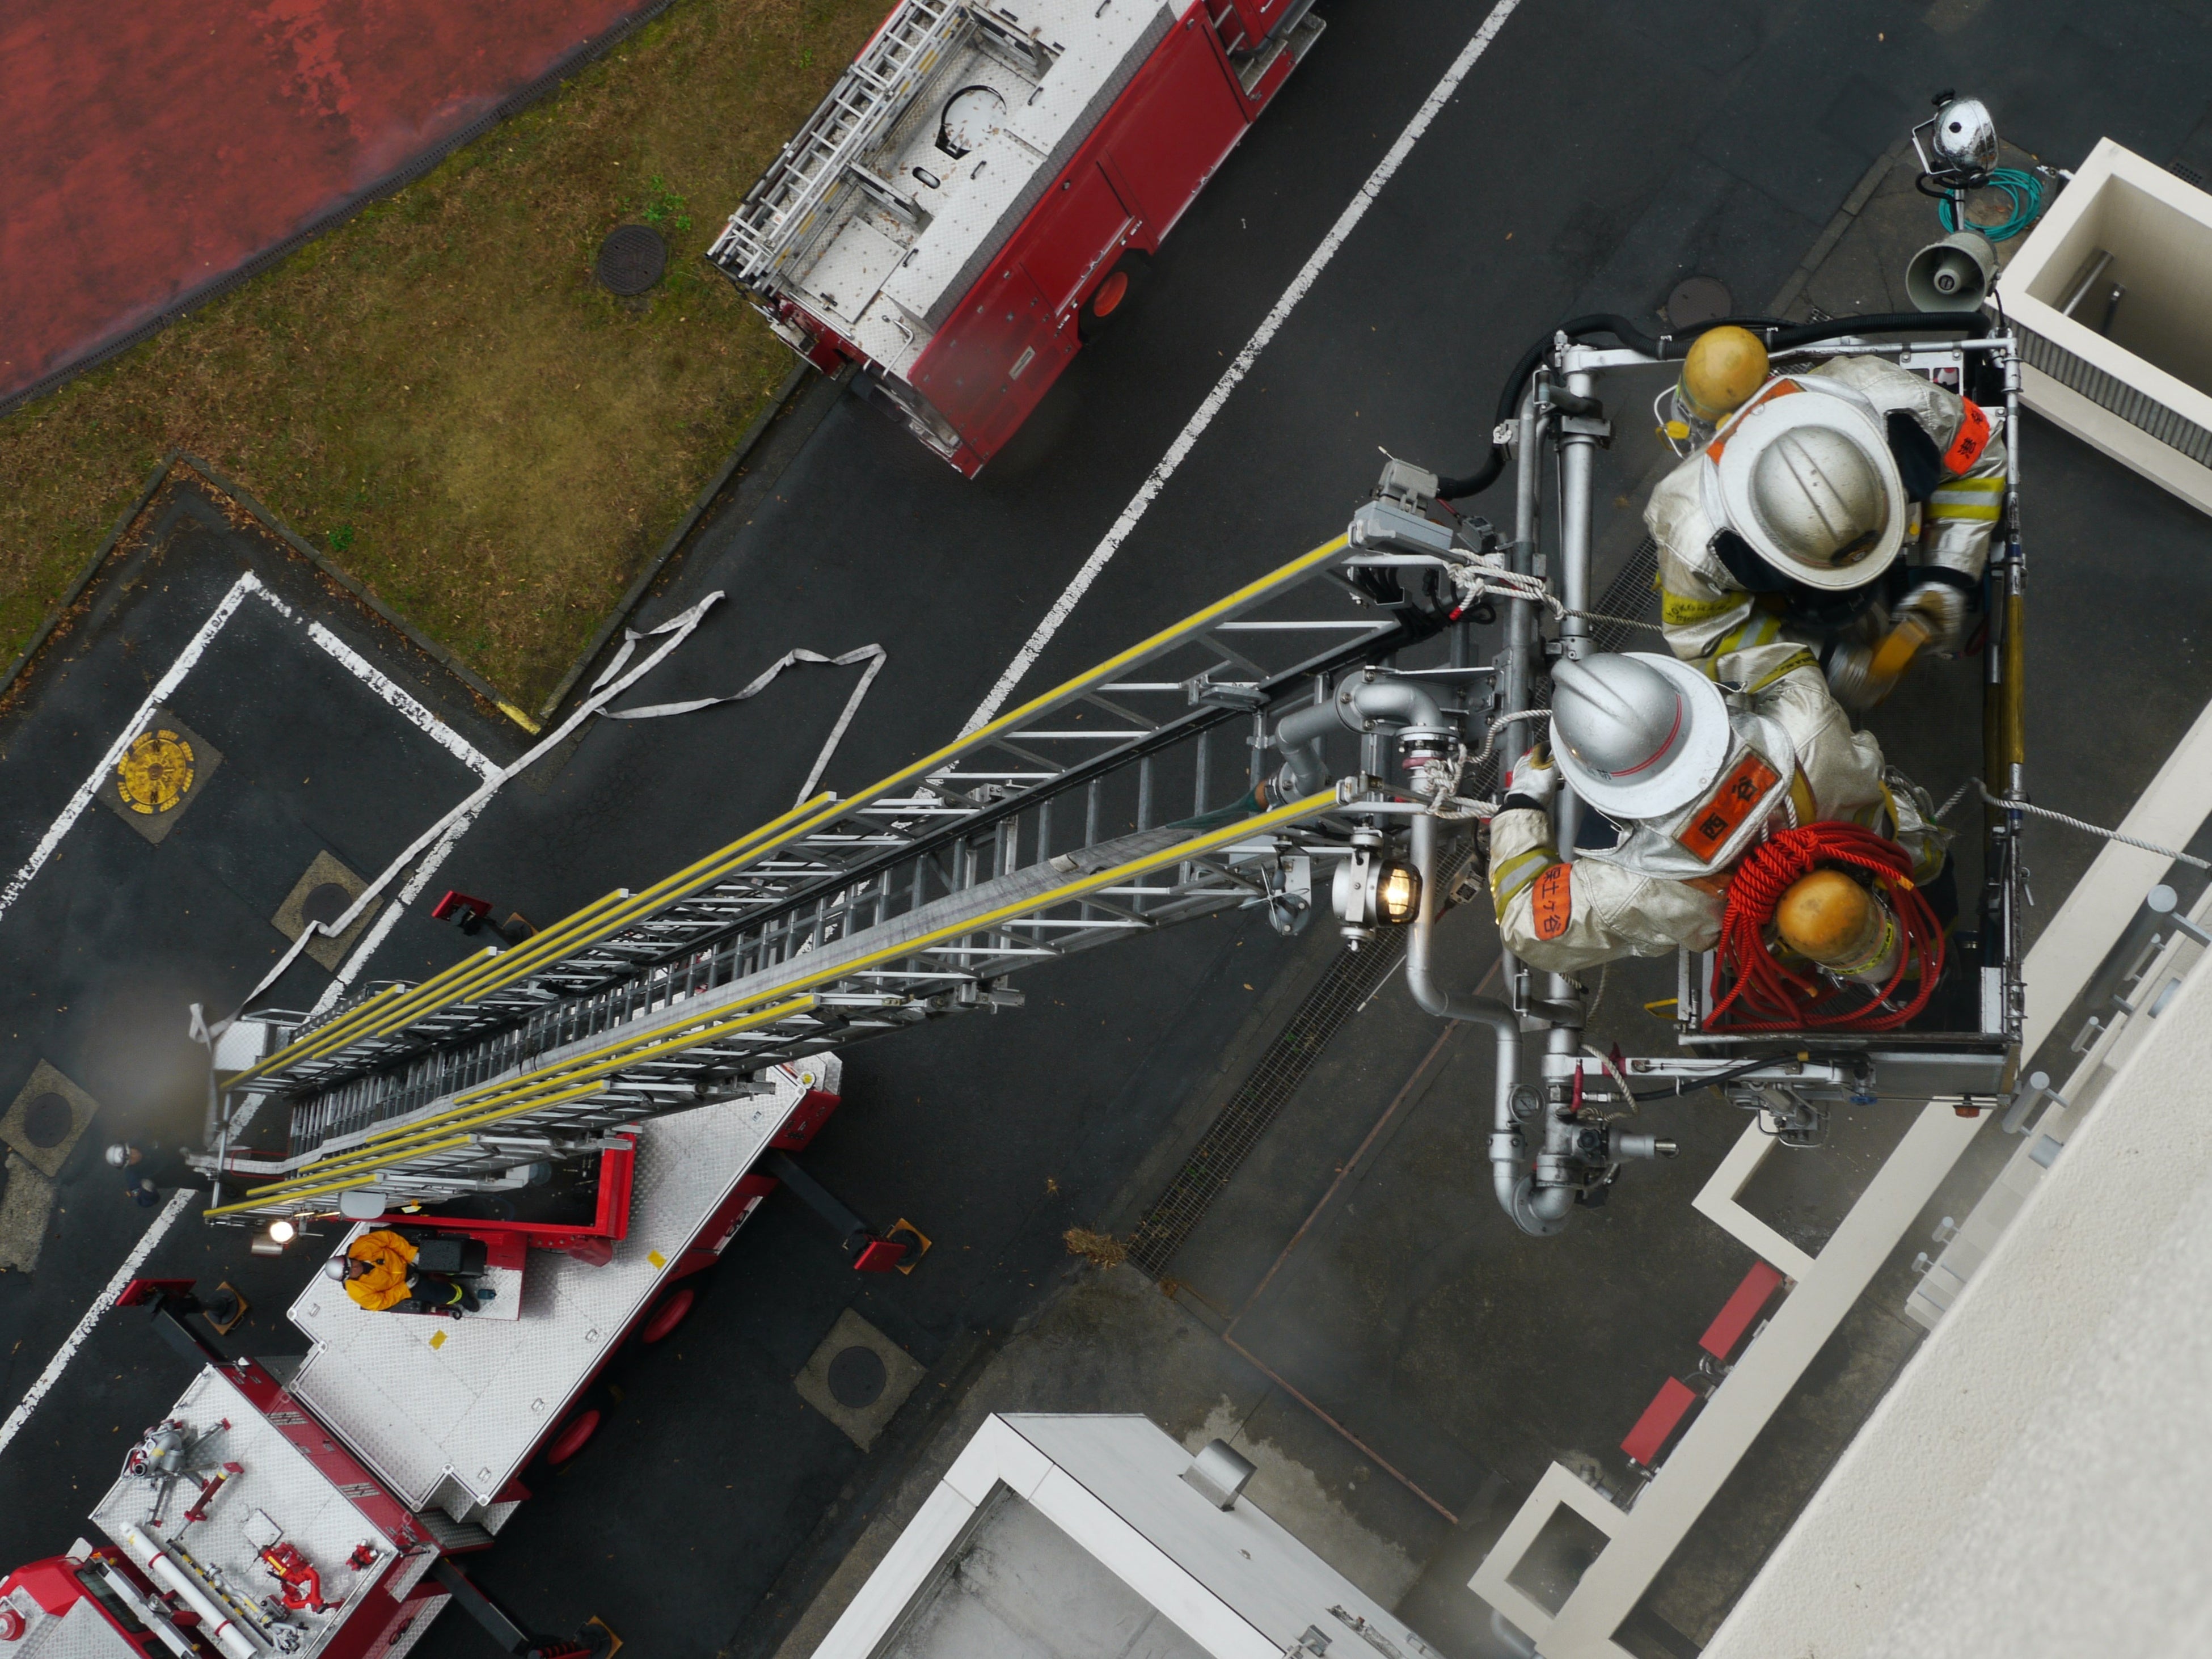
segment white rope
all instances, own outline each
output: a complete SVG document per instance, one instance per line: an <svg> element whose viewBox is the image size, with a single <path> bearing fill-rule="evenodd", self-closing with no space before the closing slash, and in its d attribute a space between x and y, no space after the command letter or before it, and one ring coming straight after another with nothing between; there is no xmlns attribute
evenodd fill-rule
<svg viewBox="0 0 2212 1659"><path fill-rule="evenodd" d="M1614 1085L1626 1109L1625 1112L1607 1115L1607 1121L1621 1116L1634 1115L1639 1112L1640 1105L1627 1082L1609 1054L1600 1051L1594 1045L1583 1043L1583 1052L1600 1061L1608 1078Z"/></svg>
<svg viewBox="0 0 2212 1659"><path fill-rule="evenodd" d="M2182 851L2150 842L2021 800L2011 800L1994 795L1977 779L1982 800L1988 805L2010 811L2017 811L2052 821L2086 833L2162 856L2211 872L2212 862Z"/></svg>
<svg viewBox="0 0 2212 1659"><path fill-rule="evenodd" d="M1547 708L1530 708L1518 711L1501 716L1492 721L1486 731L1482 748L1472 757L1475 763L1488 758L1493 751L1496 738L1513 723L1522 721L1549 721L1553 712Z"/></svg>
<svg viewBox="0 0 2212 1659"><path fill-rule="evenodd" d="M1931 821L1941 823L1978 783L1978 780L1970 778L1960 784L1939 808L1931 814Z"/></svg>

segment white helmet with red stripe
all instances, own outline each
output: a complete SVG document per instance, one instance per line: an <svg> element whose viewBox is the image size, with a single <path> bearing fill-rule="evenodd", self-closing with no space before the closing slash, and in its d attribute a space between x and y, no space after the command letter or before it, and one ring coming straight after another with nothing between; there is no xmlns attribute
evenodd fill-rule
<svg viewBox="0 0 2212 1659"><path fill-rule="evenodd" d="M1765 563L1796 582L1831 592L1863 586L1887 570L1901 551L1909 506L1881 414L1857 392L1814 376L1798 380L1784 375L1770 382L1708 446L1723 517Z"/></svg>
<svg viewBox="0 0 2212 1659"><path fill-rule="evenodd" d="M1733 746L1733 732L1725 701L1717 687L1695 667L1668 655L1638 653L1593 654L1578 660L1563 659L1553 666L1553 746L1561 773L1578 797L1610 816L1632 819L1653 819L1689 805L1716 781Z"/></svg>

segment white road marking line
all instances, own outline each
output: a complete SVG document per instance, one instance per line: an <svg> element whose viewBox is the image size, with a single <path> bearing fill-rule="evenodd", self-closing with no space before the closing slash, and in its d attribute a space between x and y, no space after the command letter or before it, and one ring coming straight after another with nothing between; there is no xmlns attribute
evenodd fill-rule
<svg viewBox="0 0 2212 1659"><path fill-rule="evenodd" d="M382 944L411 903L416 902L462 836L471 827L478 814L471 811L456 819L425 856L391 904L387 905L309 1011L316 1018L326 1013L345 995L366 963Z"/></svg>
<svg viewBox="0 0 2212 1659"><path fill-rule="evenodd" d="M176 657L99 763L0 894L0 916L4 915L51 857L158 708L175 691L249 594L258 594L287 619L297 620L293 610L249 570L243 573ZM105 1311L181 1215L194 1193L186 1188L177 1191L0 1428L0 1452L13 1440L44 1395L54 1386ZM308 636L413 724L482 775L495 776L500 769L456 732L322 625L310 623ZM418 891L450 845L429 860L401 902ZM380 924L387 929L402 907L390 906ZM353 966L366 959L367 949L356 952Z"/></svg>
<svg viewBox="0 0 2212 1659"><path fill-rule="evenodd" d="M174 1192L113 1276L0 1427L0 1451L3 1451L58 1379L114 1299L133 1278L197 1194L193 1188L180 1188Z"/></svg>
<svg viewBox="0 0 2212 1659"><path fill-rule="evenodd" d="M1170 447L967 722L962 735L972 733L995 716L1084 595L1121 546L1265 349L1316 282L1512 14L1521 0L1498 0L1475 33Z"/></svg>
<svg viewBox="0 0 2212 1659"><path fill-rule="evenodd" d="M499 771L497 764L474 747L459 733L353 649L319 621L308 627L309 638L351 672L405 719L481 776L489 777Z"/></svg>
<svg viewBox="0 0 2212 1659"><path fill-rule="evenodd" d="M0 915L3 915L52 856L154 713L174 692L248 594L258 594L286 619L298 620L292 607L272 592L251 569L241 575L176 658L100 761L0 893ZM308 625L308 636L410 722L483 778L495 775L500 769L452 727L318 621Z"/></svg>
<svg viewBox="0 0 2212 1659"><path fill-rule="evenodd" d="M347 669L409 722L483 777L498 771L497 765L469 744L459 733L368 661L319 621L311 621L307 629L310 640ZM259 595L284 618L296 622L300 619L293 606L264 586Z"/></svg>
<svg viewBox="0 0 2212 1659"><path fill-rule="evenodd" d="M137 712L4 889L0 889L0 917L9 909L56 850L154 713L171 696L247 595L262 588L260 580L250 570L242 574L148 695Z"/></svg>

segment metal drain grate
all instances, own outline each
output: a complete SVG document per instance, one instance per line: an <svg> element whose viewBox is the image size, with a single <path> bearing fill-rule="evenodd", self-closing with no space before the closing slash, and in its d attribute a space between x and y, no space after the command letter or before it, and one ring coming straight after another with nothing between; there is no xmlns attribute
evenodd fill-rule
<svg viewBox="0 0 2212 1659"><path fill-rule="evenodd" d="M1138 1225L1127 1246L1129 1261L1158 1279L1346 1020L1395 969L1403 956L1392 929L1366 950L1340 952L1211 1126L1165 1192Z"/></svg>

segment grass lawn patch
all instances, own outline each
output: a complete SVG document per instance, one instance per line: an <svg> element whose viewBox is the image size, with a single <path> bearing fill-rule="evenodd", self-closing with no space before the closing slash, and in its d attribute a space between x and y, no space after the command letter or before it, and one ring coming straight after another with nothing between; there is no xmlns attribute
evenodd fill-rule
<svg viewBox="0 0 2212 1659"><path fill-rule="evenodd" d="M0 662L19 650L164 452L174 445L205 458L525 708L542 700L786 373L793 357L702 255L745 191L884 15L890 0L684 0L559 91L264 275L0 422ZM668 275L647 296L623 301L595 283L592 262L605 233L624 222L652 223L670 242Z"/></svg>

